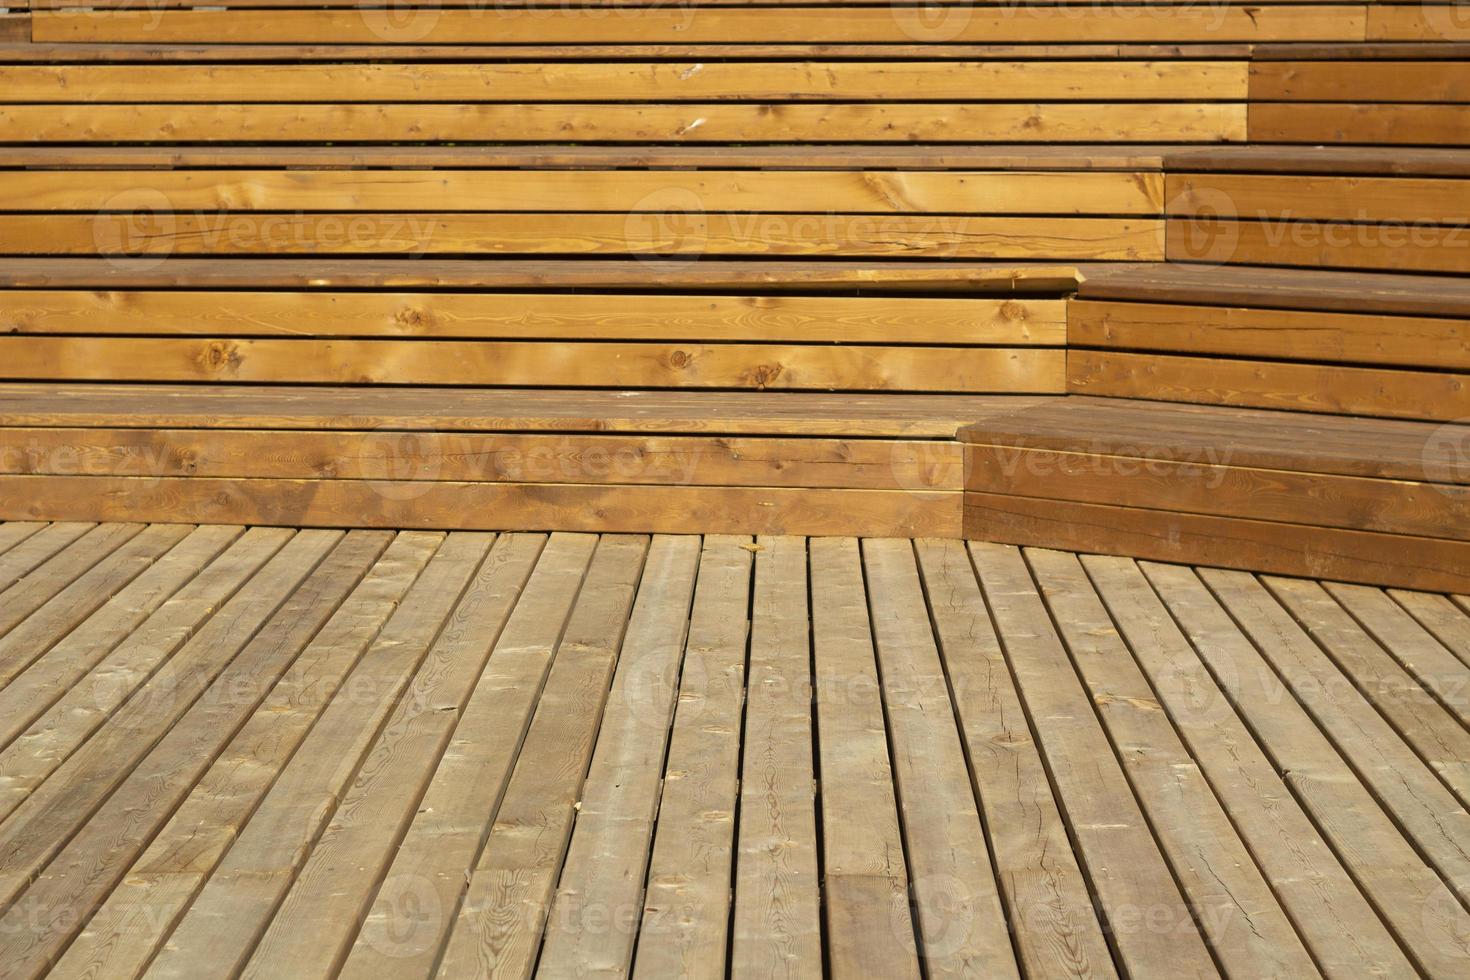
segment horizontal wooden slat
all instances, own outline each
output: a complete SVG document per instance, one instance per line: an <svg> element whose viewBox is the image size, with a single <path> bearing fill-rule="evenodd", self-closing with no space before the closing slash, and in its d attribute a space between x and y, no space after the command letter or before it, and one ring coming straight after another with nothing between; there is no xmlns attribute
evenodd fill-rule
<svg viewBox="0 0 1470 980"><path fill-rule="evenodd" d="M1453 2L1443 1L1418 4L1392 5L1376 4L1369 5L1366 39L1372 41L1459 42L1470 41L1470 14Z"/></svg>
<svg viewBox="0 0 1470 980"><path fill-rule="evenodd" d="M1118 555L1184 564L1202 564L1343 581L1358 581L1432 591L1464 591L1470 588L1470 543L1148 510L970 492L965 495L965 536L971 539Z"/></svg>
<svg viewBox="0 0 1470 980"><path fill-rule="evenodd" d="M1470 317L1470 281L1445 277L1259 268L1245 269L1225 266L1136 264L1092 268L1077 287L1079 296L1090 298L1205 305L1272 307L1281 309L1324 310L1352 313L1376 313L1449 317Z"/></svg>
<svg viewBox="0 0 1470 980"><path fill-rule="evenodd" d="M308 259L176 259L123 262L108 258L0 258L0 288L97 289L172 288L337 290L341 289L403 290L408 289L615 289L647 292L651 282L666 290L757 290L764 293L937 293L975 295L1054 295L1076 289L1079 275L1076 264L1055 262L924 262L773 260L758 262L719 260L661 259L655 256L616 260L527 259L486 262L481 260L414 258L382 259L337 259L319 256Z"/></svg>
<svg viewBox="0 0 1470 980"><path fill-rule="evenodd" d="M0 110L0 141L58 143L95 142L539 142L730 143L755 142L901 143L924 142L1208 142L1246 138L1246 107L1237 103L1115 103L1104 106L1070 103L927 104L907 103L709 103L600 105L593 103L366 105L341 104L275 105L8 106Z"/></svg>
<svg viewBox="0 0 1470 980"><path fill-rule="evenodd" d="M54 513L99 512L125 514L137 520L178 521L326 527L441 528L488 530L564 529L570 531L680 533L748 533L957 537L960 529L960 493L863 490L822 490L779 488L617 486L437 483L421 494L422 486L342 480L322 481L179 479L160 481L145 478L0 476L0 514L6 519L43 510Z"/></svg>
<svg viewBox="0 0 1470 980"><path fill-rule="evenodd" d="M964 468L961 445L946 441L708 436L545 434L409 433L382 431L337 431L13 428L0 430L0 474L279 479L326 479L433 482L788 487L902 490L960 490Z"/></svg>
<svg viewBox="0 0 1470 980"><path fill-rule="evenodd" d="M1074 300L1067 305L1069 345L1124 350L1228 355L1237 357L1398 365L1411 367L1470 370L1470 320L1206 306Z"/></svg>
<svg viewBox="0 0 1470 980"><path fill-rule="evenodd" d="M1196 219L1174 218L1167 223L1167 256L1170 261L1217 263L1221 262L1401 272L1470 273L1470 225L1443 226L1409 223L1333 223L1310 220L1263 221L1211 221L1203 226Z"/></svg>
<svg viewBox="0 0 1470 980"><path fill-rule="evenodd" d="M1398 144L1433 146L1462 146L1470 143L1470 106L1456 105L1329 103L1278 103L1260 102L1250 106L1249 139L1254 142Z"/></svg>
<svg viewBox="0 0 1470 980"><path fill-rule="evenodd" d="M242 171L9 172L0 184L0 211L274 211L390 212L441 211L791 212L1157 215L1163 207L1163 176L1155 173L872 172L826 171L783 173L729 171L353 171Z"/></svg>
<svg viewBox="0 0 1470 980"><path fill-rule="evenodd" d="M1284 471L1363 477L1396 481L1470 484L1470 468L1463 467L1459 446L1470 437L1470 426L1439 426L1431 423L1079 396L1044 400L1006 412L992 414L959 433L966 442L1117 456L1133 456Z"/></svg>
<svg viewBox="0 0 1470 980"><path fill-rule="evenodd" d="M1310 219L1352 222L1385 222L1401 224L1470 224L1470 179L1436 179L1314 176L1170 173L1165 180L1168 214L1178 217L1203 213L1248 220L1285 219L1293 222Z"/></svg>
<svg viewBox="0 0 1470 980"><path fill-rule="evenodd" d="M846 43L862 42L1003 43L1076 41L1099 42L1360 41L1364 36L1367 15L1362 5L1181 7L1027 6L1001 10L962 6L954 16L936 19L930 7L848 7L824 5L783 8L778 18L761 9L700 8L625 10L611 16L580 9L552 9L543 17L512 9L441 10L429 7L420 16L338 10L282 10L265 17L248 11L169 10L153 11L36 11L32 36L42 42L236 43L241 42L300 43L717 43L779 41Z"/></svg>
<svg viewBox="0 0 1470 980"><path fill-rule="evenodd" d="M1449 103L1470 102L1470 62L1453 62L1398 60L1364 62L1351 60L1354 48L1346 47L1340 54L1342 60L1299 62L1281 61L1255 62L1250 67L1249 97L1253 101L1384 103Z"/></svg>
<svg viewBox="0 0 1470 980"><path fill-rule="evenodd" d="M1243 101L1246 97L1246 63L1217 61L1120 62L1116 61L976 62L669 62L640 64L622 62L224 66L162 65L69 65L0 67L0 103L310 103L323 101L377 103L647 101L960 101Z"/></svg>
<svg viewBox="0 0 1470 980"><path fill-rule="evenodd" d="M967 449L967 489L1018 496L1150 509L1466 541L1470 539L1470 488L1233 466L1228 449L1222 447L1215 462L1174 460L1156 457L1063 452L1007 446L970 445Z"/></svg>
<svg viewBox="0 0 1470 980"><path fill-rule="evenodd" d="M1088 171L1159 171L1165 155L1180 151L1180 146L1148 144L826 144L734 146L686 144L645 147L565 144L473 146L441 145L348 145L185 146L33 145L0 147L0 167L28 167L50 169L286 168L309 169L376 168L503 169L735 169L771 171L840 170ZM1463 155L1443 150L1441 156L1463 163Z"/></svg>
<svg viewBox="0 0 1470 980"><path fill-rule="evenodd" d="M0 215L0 255L98 255L145 258L175 255L493 255L813 256L837 255L928 258L1026 258L1135 261L1163 259L1163 222L1154 219L998 217L939 215L743 214L707 213L678 206L684 196L675 194L672 210L626 214L332 214L298 213L268 215L141 210L99 215Z"/></svg>
<svg viewBox="0 0 1470 980"><path fill-rule="evenodd" d="M1068 388L1074 393L1318 412L1330 412L1400 418L1452 420L1470 418L1470 385L1465 374L1347 367L1328 365L1107 352L1074 349L1068 352Z"/></svg>
<svg viewBox="0 0 1470 980"><path fill-rule="evenodd" d="M660 344L456 342L0 337L0 378L74 381L192 381L413 384L585 387L723 387L773 389L837 389L1019 393L1052 393L1063 391L1065 352L1056 349L966 348L804 347L764 345L676 345Z"/></svg>
<svg viewBox="0 0 1470 980"><path fill-rule="evenodd" d="M13 13L6 15L0 15L0 43L22 43L29 42L31 38L31 19L29 15Z"/></svg>
<svg viewBox="0 0 1470 980"><path fill-rule="evenodd" d="M235 337L385 336L409 338L668 340L958 344L1061 345L1066 341L1065 301L1040 299L692 295L384 293L58 291L0 290L0 334L71 334L213 335Z"/></svg>
<svg viewBox="0 0 1470 980"><path fill-rule="evenodd" d="M1301 147L1260 144L1210 147L1182 147L1166 153L1162 162L1164 169L1171 172L1252 173L1296 175L1316 174L1338 176L1351 175L1372 177L1419 176L1470 177L1470 158L1461 150L1449 148L1346 146L1305 146ZM37 149L31 153L46 154L47 150Z"/></svg>
<svg viewBox="0 0 1470 980"><path fill-rule="evenodd" d="M469 432L577 432L933 438L950 439L962 425L1037 404L1048 399L1025 396L980 396L853 393L662 391L601 391L524 389L267 386L234 387L84 384L0 384L0 414L10 426L241 429L458 431Z"/></svg>

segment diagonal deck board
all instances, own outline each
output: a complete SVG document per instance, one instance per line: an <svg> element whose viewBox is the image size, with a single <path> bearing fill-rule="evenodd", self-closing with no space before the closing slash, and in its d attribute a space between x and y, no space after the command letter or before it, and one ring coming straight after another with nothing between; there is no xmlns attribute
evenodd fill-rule
<svg viewBox="0 0 1470 980"><path fill-rule="evenodd" d="M32 554L18 594L64 593L42 553L64 556L73 583L116 566L131 546L175 542L109 602L60 620L38 603L0 641L45 622L50 648L0 690L28 722L0 753L0 950L7 976L208 975L224 963L258 977L667 976L1332 976L1460 975L1470 968L1470 904L1456 890L1464 809L1457 803L1467 599L945 540L260 529L108 524L70 529ZM0 539L19 549L50 528L0 525Z"/></svg>

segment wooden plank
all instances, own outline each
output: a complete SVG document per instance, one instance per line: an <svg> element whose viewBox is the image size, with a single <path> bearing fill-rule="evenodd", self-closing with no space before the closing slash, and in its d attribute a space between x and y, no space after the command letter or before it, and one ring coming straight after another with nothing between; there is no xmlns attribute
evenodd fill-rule
<svg viewBox="0 0 1470 980"><path fill-rule="evenodd" d="M444 721L452 736L428 767L416 772L410 784L393 791L366 782L344 815L362 813L365 819L334 821L318 861L328 861L333 853L357 854L365 863L347 882L346 897L361 903L362 930L357 930L358 917L329 927L354 943L343 970L354 975L380 975L376 970L422 976L433 971L502 798L553 657L565 631L598 541L581 535L552 535L548 542L538 537L518 537L494 598L471 618L492 627L501 616L509 616L489 637L471 629L456 634L454 647L489 650L488 666L481 651L453 670L457 681L466 667L484 666L469 673L463 708ZM376 824L370 818L377 807L399 810L399 818ZM331 889L332 876L318 873L309 887ZM394 862L380 885L377 877L388 860ZM404 834L395 854L392 844L400 833ZM410 822L404 806L416 810Z"/></svg>
<svg viewBox="0 0 1470 980"><path fill-rule="evenodd" d="M109 523L91 527L61 550L0 592L0 636L10 632L144 530L145 526L139 523Z"/></svg>
<svg viewBox="0 0 1470 980"><path fill-rule="evenodd" d="M86 975L100 971L141 972L173 928L313 724L344 681L398 601L440 543L440 536L408 532L389 541L388 535L366 535L370 550L388 546L366 577L349 595L169 817L157 812L133 845L143 853L117 848L106 852L108 863L71 876L64 885L47 878L49 888L63 887L75 906L96 912L51 971L54 976Z"/></svg>
<svg viewBox="0 0 1470 980"><path fill-rule="evenodd" d="M1452 445L1470 436L1470 427L1426 423L1133 400L1076 396L1065 399L1048 399L1007 413L997 413L961 431L958 438L971 442L1082 453L1088 452L1304 472L1453 485L1470 482L1470 474L1461 474Z"/></svg>
<svg viewBox="0 0 1470 980"><path fill-rule="evenodd" d="M1156 456L1141 446L1133 456L1023 449L1009 446L968 446L967 488L974 491L1284 523L1459 540L1470 540L1470 490L1445 484L1400 482L1215 464L1193 460L1177 461ZM1229 449L1222 447L1217 457L1229 462Z"/></svg>
<svg viewBox="0 0 1470 980"><path fill-rule="evenodd" d="M747 699L741 770L730 961L732 977L785 976L795 980L819 980L823 963L813 738L811 655L806 542L800 538L761 536L756 542Z"/></svg>
<svg viewBox="0 0 1470 980"><path fill-rule="evenodd" d="M1470 616L1447 597L1433 594L1390 589L1392 598L1463 663L1470 667Z"/></svg>
<svg viewBox="0 0 1470 980"><path fill-rule="evenodd" d="M547 432L738 434L951 439L962 423L988 419L1051 400L1024 396L945 396L862 393L682 391L621 390L613 393L572 390L256 386L221 389L184 385L66 385L0 384L0 411L10 426L240 429Z"/></svg>
<svg viewBox="0 0 1470 980"><path fill-rule="evenodd" d="M626 642L614 679L545 936L537 976L566 977L593 972L628 975L642 915L644 885L663 773L700 554L700 539L686 535L669 541L671 576L666 587L636 605L629 633L639 642Z"/></svg>
<svg viewBox="0 0 1470 980"><path fill-rule="evenodd" d="M1172 216L1195 216L1209 213L1217 217L1261 221L1290 219L1294 238L1306 221L1385 222L1413 229L1415 242L1428 224L1463 225L1470 223L1470 205L1467 201L1467 182L1461 179L1360 176L1169 173L1166 180L1167 213ZM1393 230L1385 229L1378 233L1389 239Z"/></svg>
<svg viewBox="0 0 1470 980"><path fill-rule="evenodd" d="M1024 61L942 62L896 60L872 62L828 61L741 63L695 61L551 63L295 65L202 67L191 65L48 65L0 66L0 103L311 103L327 93L342 101L387 103L424 102L754 100L891 100L896 98L966 101L1004 100L1245 101L1247 92L1247 64L1227 61ZM584 48L589 59L603 52Z"/></svg>
<svg viewBox="0 0 1470 980"><path fill-rule="evenodd" d="M273 919L288 928L293 921L286 894L293 886L314 876L307 859L389 715L401 702L402 695L493 542L492 534L450 534L445 539L392 614L377 633L347 682L362 694L332 701L197 895L148 968L153 976L197 976L203 962L226 965L235 972L272 952L278 932L268 928Z"/></svg>
<svg viewBox="0 0 1470 980"><path fill-rule="evenodd" d="M964 545L959 542L924 538L915 544L935 634L944 663L976 793L978 797L1020 963L1028 976L1110 977L1118 975L1043 764Z"/></svg>
<svg viewBox="0 0 1470 980"><path fill-rule="evenodd" d="M1020 552L1002 545L971 543L969 547L1026 711L1033 722L1039 745L1104 926L1123 969L1131 975L1214 976L1218 971L1101 726L1088 695L1074 671ZM1148 909L1148 925L1138 919L1141 909Z"/></svg>
<svg viewBox="0 0 1470 980"><path fill-rule="evenodd" d="M1021 977L992 865L991 853L966 765L948 686L925 603L911 541L873 538L863 543L864 565L882 688L882 697L891 739L895 781L918 925L918 947L928 977Z"/></svg>
<svg viewBox="0 0 1470 980"><path fill-rule="evenodd" d="M5 554L48 526L42 522L6 522L0 524L0 561Z"/></svg>
<svg viewBox="0 0 1470 980"><path fill-rule="evenodd" d="M119 649L132 642L135 632L156 630L154 615L167 605L159 621L167 619L191 598L209 566L242 535L242 527L222 525L198 528L52 646L31 651L33 662L19 675L0 688L0 746L7 745L97 665L114 657ZM0 658L9 660L16 655L9 648L28 631L24 626L0 639Z"/></svg>
<svg viewBox="0 0 1470 980"><path fill-rule="evenodd" d="M13 545L0 555L0 589L8 589L25 576L92 529L92 523L71 522L45 524L35 534L29 535L22 541ZM18 524L34 524L38 522L23 522L9 521L3 526L8 527Z"/></svg>
<svg viewBox="0 0 1470 980"><path fill-rule="evenodd" d="M1344 224L1313 221L1246 221L1204 224L1188 219L1170 219L1167 224L1168 261L1199 261L1423 273L1470 273L1470 260L1463 254L1470 243L1470 228L1464 225L1438 226L1403 223L1381 224Z"/></svg>
<svg viewBox="0 0 1470 980"><path fill-rule="evenodd" d="M1254 736L1243 743L1265 752L1278 774L1362 887L1414 963L1430 974L1461 970L1470 951L1465 939L1470 917L1439 876L1432 871L1295 698L1194 571L1184 567L1148 563L1141 567L1229 701L1228 705L1197 673L1205 716L1228 718L1227 706L1233 706ZM1219 740L1214 730L1207 737Z"/></svg>
<svg viewBox="0 0 1470 980"><path fill-rule="evenodd" d="M1075 555L1032 549L1024 554L1072 659L1057 665L1067 682L1075 669L1086 688L1165 857L1218 963L1227 975L1272 976L1312 976L1319 970L1226 810L1161 706Z"/></svg>
<svg viewBox="0 0 1470 980"><path fill-rule="evenodd" d="M521 260L490 263L472 259L335 259L319 256L306 261L213 258L206 260L177 258L161 263L119 263L111 259L0 258L0 288L105 289L175 288L330 290L337 289L405 290L424 289L625 289L645 292L654 279L664 288L705 291L756 290L772 293L861 292L866 296L890 292L978 295L1051 295L1076 289L1078 269L1053 262L915 262L772 260L759 263L713 259L690 263L687 258L662 259L652 255L620 260ZM1434 282L1416 278L1413 283L1421 290Z"/></svg>
<svg viewBox="0 0 1470 980"><path fill-rule="evenodd" d="M304 531L297 534L258 576L172 659L170 672L156 679L164 698L141 691L110 717L105 725L0 824L0 843L4 856L0 871L0 901L11 903L106 802L114 807L110 819L97 824L122 848L141 847L149 832L139 838L129 833L136 819L145 825L163 816L135 797L164 800L163 787L149 788L155 778L182 794L208 765L244 718L338 603L341 589L350 588L372 558L361 543L376 536L359 536L348 542L336 531ZM49 930L6 929L17 945L6 961L18 963L26 955L31 973L44 967L51 943L63 939L50 930L69 929L74 919L51 917ZM28 915L29 902L11 905L6 915ZM128 793L112 793L125 779L131 783ZM131 818L124 805L137 808ZM225 696L229 688L244 692Z"/></svg>
<svg viewBox="0 0 1470 980"><path fill-rule="evenodd" d="M720 978L726 971L744 700L753 557L750 537L709 535L704 542L649 865L642 918L632 976L652 980L662 977Z"/></svg>
<svg viewBox="0 0 1470 980"><path fill-rule="evenodd" d="M463 880L463 868L454 874L455 889L447 888L449 875L434 875L433 862L452 857L451 850L425 851L424 826L454 827L461 814L419 802L464 707L546 542L543 535L505 535L496 541L361 769L332 822L328 824L270 929L270 942L261 946L262 958L277 957L295 947L303 928L314 929L319 945L302 954L300 969L325 961L339 966L353 948L384 956L383 963L410 972L415 944L421 943L420 917L430 933L429 957L438 951L437 932L445 927L440 904L431 911L403 898L419 898L425 888L439 889L441 900L457 894ZM332 861L330 875L318 870L325 861Z"/></svg>
<svg viewBox="0 0 1470 980"><path fill-rule="evenodd" d="M625 214L536 213L522 214L363 213L351 217L313 212L269 215L173 211L164 198L141 220L137 213L0 215L0 255L100 255L137 262L173 256L332 255L642 255L665 259L693 256L826 256L1103 261L1160 261L1163 257L1163 222L1149 218L956 216L903 214L865 215L754 212L733 214L703 211L698 200L675 193L664 199L663 209Z"/></svg>
<svg viewBox="0 0 1470 980"><path fill-rule="evenodd" d="M526 18L514 9L436 11L436 16L395 30L388 21L344 10L281 10L264 19L247 11L36 11L32 35L37 42L256 43L642 43L714 43L783 41L845 43L964 42L1001 43L1111 42L1362 41L1367 26L1364 8L1353 5L1272 6L1169 10L1147 15L1112 7L1083 8L1029 7L998 11L978 7L936 27L913 7L878 8L826 6L786 7L777 19L757 9L670 10L653 8L614 18L588 17L581 11L549 11L546 16Z"/></svg>
<svg viewBox="0 0 1470 980"><path fill-rule="evenodd" d="M1376 61L1348 60L1358 57L1353 48L1347 48L1329 61L1273 61L1252 63L1249 73L1250 100L1255 101L1367 102L1449 103L1470 101L1470 64L1411 60L1407 58ZM1452 7L1444 11L1454 17Z"/></svg>
<svg viewBox="0 0 1470 980"><path fill-rule="evenodd" d="M1430 864L1463 901L1470 890L1470 813L1375 708L1381 692L1370 702L1340 672L1326 654L1256 579L1244 573L1203 569L1200 576L1280 676L1286 694L1296 697Z"/></svg>
<svg viewBox="0 0 1470 980"><path fill-rule="evenodd" d="M1365 36L1368 41L1462 42L1470 40L1470 19L1453 3L1400 6L1374 6L1369 8L1369 17Z"/></svg>
<svg viewBox="0 0 1470 980"><path fill-rule="evenodd" d="M1083 567L1152 688L1141 703L1152 704L1175 729L1212 788L1325 976L1406 975L1414 969L1365 894L1380 903L1402 889L1392 870L1361 859L1349 841L1342 863L1304 810L1240 716L1232 706L1134 561L1084 556ZM1370 839L1366 827L1386 825L1383 814L1370 811L1355 818L1366 828L1360 840ZM1187 578L1190 573L1182 569L1176 577Z"/></svg>
<svg viewBox="0 0 1470 980"><path fill-rule="evenodd" d="M643 536L603 536L542 686L538 701L478 860L467 876L464 893L437 968L439 976L530 977L536 963L547 915L576 814L576 807L630 614L649 556L649 540ZM665 568L661 561L645 584L656 589ZM259 976L274 977L280 973L263 968Z"/></svg>
<svg viewBox="0 0 1470 980"><path fill-rule="evenodd" d="M1470 143L1470 107L1461 105L1304 103L1252 103L1249 113L1249 141L1254 142L1376 144L1404 144L1430 146L1462 146Z"/></svg>
<svg viewBox="0 0 1470 980"><path fill-rule="evenodd" d="M1081 103L915 103L664 103L608 105L578 101L574 103L356 105L352 104L264 105L11 106L0 109L0 141L19 143L72 143L81 131L97 142L419 142L517 142L736 143L759 142L898 143L921 142L1209 142L1246 140L1247 114L1242 103L1125 102L1100 107ZM823 13L829 23L839 18Z"/></svg>
<svg viewBox="0 0 1470 980"><path fill-rule="evenodd" d="M1069 388L1074 393L1315 412L1329 412L1399 418L1452 420L1470 417L1470 388L1463 373L1416 371L1178 356L1073 350L1068 355Z"/></svg>
<svg viewBox="0 0 1470 980"><path fill-rule="evenodd" d="M1393 655L1369 634L1323 585L1303 580L1263 578L1261 582L1312 638L1357 692L1379 712L1403 741L1458 798L1470 798L1470 732ZM1338 685L1324 693L1323 703L1334 702L1340 696L1356 704L1356 700ZM1467 678L1462 664L1452 678L1456 687L1463 688ZM1318 661L1319 675L1331 676Z"/></svg>
<svg viewBox="0 0 1470 980"><path fill-rule="evenodd" d="M1470 547L1461 542L1131 508L970 492L965 495L965 537L1014 544L1143 558L1157 561L1212 564L1266 572L1426 590L1463 591L1470 587L1463 570L1470 566Z"/></svg>
<svg viewBox="0 0 1470 980"><path fill-rule="evenodd" d="M1140 264L1093 268L1077 288L1082 298L1206 305L1412 315L1436 317L1470 317L1470 280L1431 276L1310 270L1229 267L1220 265Z"/></svg>
<svg viewBox="0 0 1470 980"><path fill-rule="evenodd" d="M959 444L926 440L766 438L728 436L455 434L384 431L348 432L33 428L0 430L0 437L25 444L25 459L13 463L0 453L0 473L231 478L414 480L503 483L541 482L571 484L665 484L712 486L807 486L856 489L962 489L964 457Z"/></svg>
<svg viewBox="0 0 1470 980"><path fill-rule="evenodd" d="M1064 353L1052 348L838 347L718 344L702 345L445 341L441 342L105 338L0 337L0 378L68 381L245 382L364 384L536 385L550 381L570 387L717 387L768 390L865 389L927 392L1060 393L1064 384Z"/></svg>
<svg viewBox="0 0 1470 980"><path fill-rule="evenodd" d="M0 685L8 684L85 622L92 614L116 597L189 535L194 528L187 525L153 525L142 530L58 592L0 639Z"/></svg>
<svg viewBox="0 0 1470 980"><path fill-rule="evenodd" d="M1440 147L1413 147L1329 146L1297 147L1288 145L1254 144L1250 145L1182 148L1163 154L1161 164L1166 171L1269 173L1298 175L1315 174L1340 176L1359 175L1374 177L1396 176L1451 177L1470 177L1470 164L1462 151ZM151 162L146 150L136 150L137 156L120 157L138 163ZM38 154L37 161L45 159L48 151L40 148L27 152ZM1425 67L1432 67L1432 63L1416 63ZM1423 51L1416 49L1414 54L1423 56Z"/></svg>
<svg viewBox="0 0 1470 980"><path fill-rule="evenodd" d="M159 205L150 210L256 212L558 212L575 200L577 212L697 211L895 214L940 212L957 214L1158 215L1164 206L1164 175L1144 172L908 172L681 170L603 171L450 170L441 168L428 171L252 170L210 171L30 171L9 173L0 195L0 210L106 212L146 199ZM734 65L747 75L759 66ZM804 72L819 69L797 64Z"/></svg>
<svg viewBox="0 0 1470 980"><path fill-rule="evenodd" d="M823 538L810 541L810 587L813 597L812 616L819 771L821 775L822 866L827 966L834 980L878 976L919 978L916 930L908 903L909 874L904 853L858 541L841 538Z"/></svg>
<svg viewBox="0 0 1470 980"><path fill-rule="evenodd" d="M1470 320L1441 318L1259 309L1235 306L1172 305L1079 300L1067 304L1069 345L1112 349L1225 355L1246 358L1301 360L1470 370Z"/></svg>
<svg viewBox="0 0 1470 980"><path fill-rule="evenodd" d="M922 298L702 295L534 294L211 292L203 303L199 294L179 292L0 290L0 332L28 334L121 334L294 337L399 337L415 339L585 340L768 341L793 343L958 344L1060 345L1066 341L1064 301L1032 298Z"/></svg>
<svg viewBox="0 0 1470 980"><path fill-rule="evenodd" d="M246 524L483 530L581 530L611 533L662 533L883 534L889 536L958 536L961 521L959 492L892 490L526 484L426 483L340 480L320 481L180 479L0 476L0 515L30 517L41 506L62 520L84 513L102 517ZM46 499L36 497L37 480L46 483Z"/></svg>

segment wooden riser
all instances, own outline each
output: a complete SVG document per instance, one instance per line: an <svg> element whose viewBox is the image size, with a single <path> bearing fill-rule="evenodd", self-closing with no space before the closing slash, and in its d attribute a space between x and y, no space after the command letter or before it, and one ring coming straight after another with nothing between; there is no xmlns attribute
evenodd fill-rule
<svg viewBox="0 0 1470 980"><path fill-rule="evenodd" d="M225 523L280 526L410 528L470 530L546 530L659 533L689 533L698 527L713 533L850 535L861 532L885 536L958 538L961 532L961 495L960 491L828 490L824 489L393 482L389 481L169 479L101 477L0 477L0 518L35 521L42 512L57 520L103 519Z"/></svg>
<svg viewBox="0 0 1470 980"><path fill-rule="evenodd" d="M965 493L964 536L969 539L1107 554L1181 564L1204 563L1250 571L1451 593L1470 593L1470 542L1391 535L1152 510L982 493Z"/></svg>

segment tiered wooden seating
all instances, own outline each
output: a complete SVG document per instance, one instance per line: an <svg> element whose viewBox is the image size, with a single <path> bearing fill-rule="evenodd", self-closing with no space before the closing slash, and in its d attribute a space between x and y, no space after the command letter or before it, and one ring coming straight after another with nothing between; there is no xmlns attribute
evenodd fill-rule
<svg viewBox="0 0 1470 980"><path fill-rule="evenodd" d="M1064 513L1083 515L1055 544L1227 564L1207 543L1240 539L1238 560L1274 570L1443 587L1462 556L1463 482L1405 469L1440 424L1470 418L1470 171L1463 159L1470 57L1456 4L969 4L944 7L712 2L691 8L624 0L586 7L458 2L365 10L348 1L224 0L220 3L47 0L30 13L26 43L0 46L0 373L5 444L40 447L0 463L2 517L113 517L315 524L873 534L987 534L992 510L1041 545ZM1000 471L952 439L964 424L987 450L1112 416L1070 393L1152 401L1118 406L1162 432L1176 412L1204 448L1239 423L1258 444L1273 425L1300 438L1363 439L1359 455L1219 464L1242 488L1268 478L1335 488L1317 517L1248 498L1206 507L1193 458L1178 459L1158 485L1097 477L1084 498ZM1172 553L1138 530L1151 514L1180 529ZM1370 557L1384 546L1428 549L1422 563ZM1113 538L1091 517L1111 507Z"/></svg>
<svg viewBox="0 0 1470 980"><path fill-rule="evenodd" d="M1118 399L1075 397L1037 404L983 421L961 433L967 446L965 536L991 541L1081 550L1443 591L1470 591L1470 425L1445 425L1174 405Z"/></svg>
<svg viewBox="0 0 1470 980"><path fill-rule="evenodd" d="M1470 418L1470 281L1434 277L1159 265L1101 271L1089 276L1068 308L1068 388L1074 393L1179 402L1445 421Z"/></svg>

